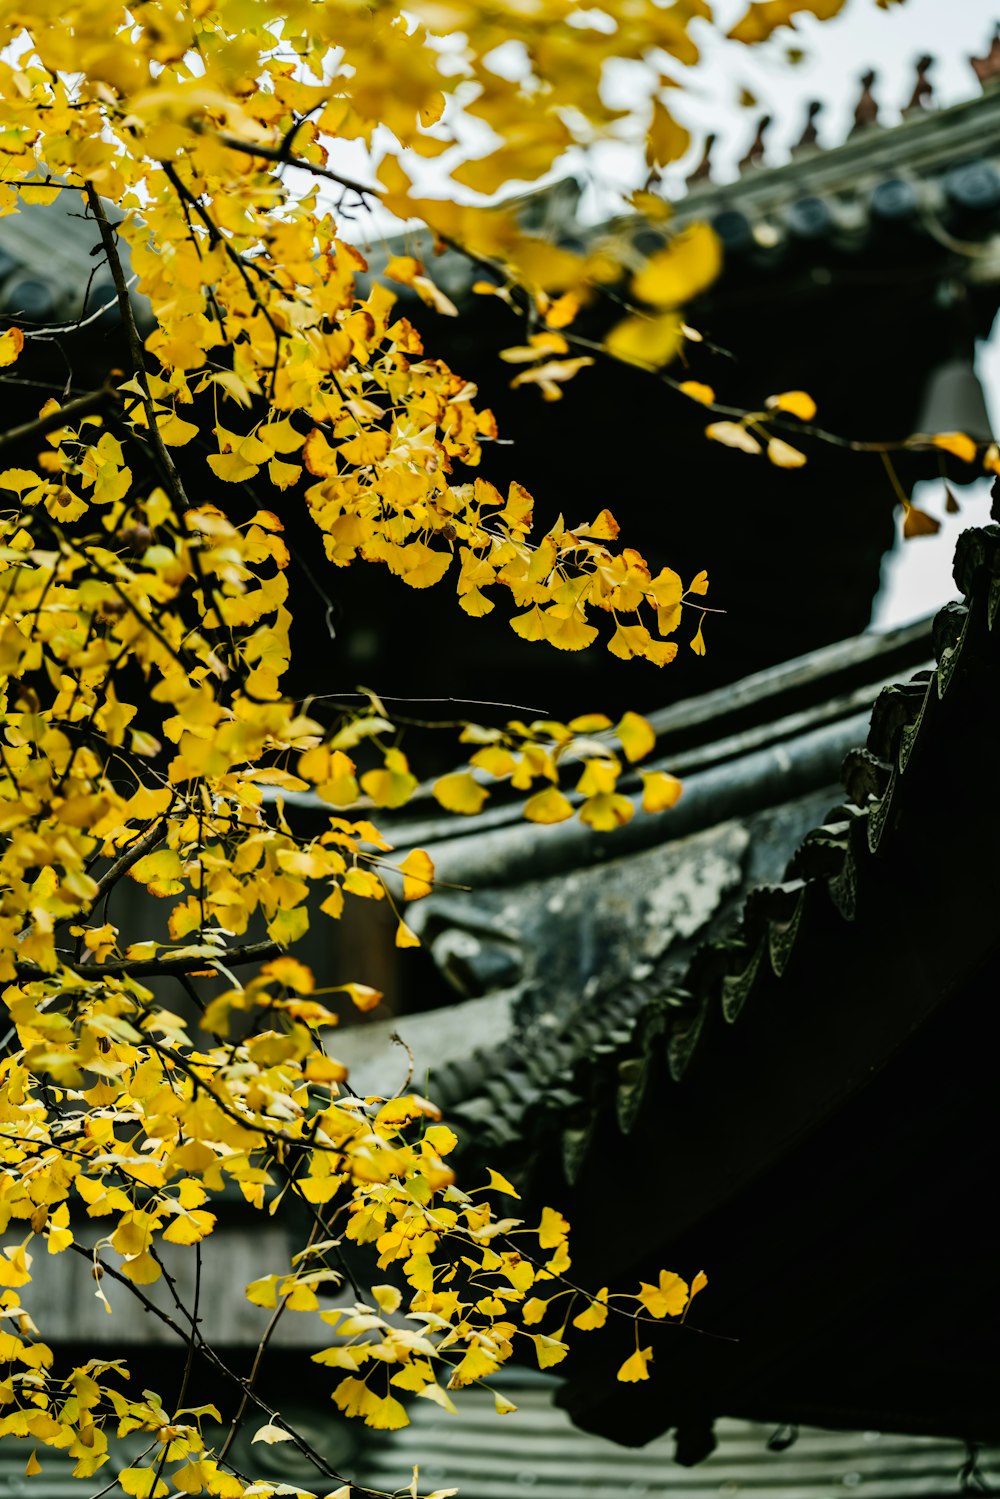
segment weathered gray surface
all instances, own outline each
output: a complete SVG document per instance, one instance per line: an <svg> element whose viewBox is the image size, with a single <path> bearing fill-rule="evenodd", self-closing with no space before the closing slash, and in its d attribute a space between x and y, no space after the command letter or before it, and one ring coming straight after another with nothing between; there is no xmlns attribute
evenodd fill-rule
<svg viewBox="0 0 1000 1499"><path fill-rule="evenodd" d="M178 1338L164 1323L143 1308L128 1289L105 1274L100 1284L112 1308L110 1316L96 1296L91 1264L69 1249L51 1257L37 1238L32 1245L32 1282L20 1291L22 1303L33 1317L45 1342L83 1344L114 1358L113 1350L134 1346L166 1345L178 1347ZM202 1245L201 1290L199 1310L203 1335L208 1343L256 1347L272 1314L248 1302L244 1286L263 1275L289 1269L289 1255L301 1247L282 1226L265 1221L249 1227L221 1225ZM316 1349L328 1344L328 1330L315 1313L295 1312L282 1317L271 1340L278 1345ZM186 1308L195 1307L195 1249L162 1244L162 1256ZM117 1214L97 1225L74 1225L79 1241L90 1244L117 1225ZM142 1288L144 1294L171 1316L178 1315L163 1280ZM121 1266L121 1257L105 1245L100 1254L114 1269Z"/></svg>

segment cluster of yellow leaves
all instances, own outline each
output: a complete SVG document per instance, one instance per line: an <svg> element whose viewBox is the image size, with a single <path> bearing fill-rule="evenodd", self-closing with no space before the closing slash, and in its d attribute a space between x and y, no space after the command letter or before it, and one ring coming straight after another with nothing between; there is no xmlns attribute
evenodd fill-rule
<svg viewBox="0 0 1000 1499"><path fill-rule="evenodd" d="M802 467L806 462L806 456L798 449L768 431L766 424L768 415L774 413L791 415L804 423L811 423L816 415L816 403L808 393L800 390L794 390L773 395L766 400L766 412L748 413L738 421L724 420L710 424L705 430L705 435L712 441L755 456L765 451L771 463L780 468L791 469ZM694 399L703 399L695 394Z"/></svg>
<svg viewBox="0 0 1000 1499"><path fill-rule="evenodd" d="M754 455L764 453L773 465L785 469L799 469L806 463L806 454L768 429L768 422L775 417L790 416L805 424L813 424L817 411L816 403L806 391L792 390L767 397L764 411L746 412L736 420L725 419L711 423L704 431L708 438L732 449ZM849 444L857 449L879 452L903 510L903 537L937 534L941 524L936 518L913 505L899 484L889 455L891 448L932 449L947 453L969 466L979 461L984 472L1000 475L1000 448L994 443L978 443L965 433L955 431L910 436L904 443L865 443ZM677 388L690 399L707 406L715 405L715 393L709 386L687 380ZM948 508L957 510L957 503L948 491Z"/></svg>
<svg viewBox="0 0 1000 1499"><path fill-rule="evenodd" d="M95 1294L110 1311L102 1265L139 1294L162 1277L161 1246L197 1248L211 1238L218 1218L212 1199L233 1184L253 1208L271 1213L286 1195L319 1216L324 1232L291 1268L250 1288L258 1303L310 1311L342 1277L333 1215L347 1214L347 1238L374 1245L381 1270L399 1262L423 1330L409 1339L386 1322L376 1352L344 1354L350 1374L333 1392L342 1408L385 1427L406 1417L397 1391L448 1401L433 1371L445 1360L452 1389L488 1374L512 1352L517 1307L537 1280L554 1280L570 1266L562 1220L548 1215L538 1229L539 1263L506 1242L521 1227L460 1193L444 1160L455 1138L439 1124L412 1131L437 1113L424 1099L357 1099L327 1039L338 1018L318 993L312 972L285 951L308 930L310 892L321 889L320 912L338 918L348 895L391 900L384 872L391 845L364 815L365 806L398 807L418 788L382 703L327 723L281 692L289 661L288 554L277 514L260 509L239 525L210 502L181 510L164 488L141 489L133 478L129 443L95 417L51 431L36 466L0 472L0 895L0 981L11 1026L0 1065L0 1232L22 1224L25 1236L0 1263L0 1282L14 1291L29 1280L33 1237L51 1254L81 1251L69 1206L108 1225L94 1248ZM8 1301L19 1330L4 1343L6 1404L0 1430L69 1451L83 1477L108 1461L108 1431L146 1430L161 1443L156 1466L125 1470L122 1486L137 1499L177 1490L235 1499L244 1489L207 1448L198 1427L148 1396L138 1401L84 1369L69 1374L88 1396L69 1400L27 1312ZM484 795L476 775L532 791L525 815L554 822L572 811L558 774L573 763L582 820L609 829L633 816L633 802L615 789L620 771L652 752L656 734L641 716L465 728L473 767L436 783L438 802L462 812ZM583 554L594 568L577 574L613 614L655 608L660 634L675 631L685 594L676 573L650 574L638 556L607 549L610 516L572 533L557 525L541 548L519 550L531 501L512 488L492 564L541 622L536 637L571 629L572 597L537 593L566 554ZM184 1017L162 1007L143 978L157 973L202 974L227 982L204 1003L195 1034ZM102 901L126 875L166 904L162 932L121 933ZM234 441L227 428L218 456L251 466L297 452L291 422L276 416ZM284 815L283 795L311 789L333 809L321 831L304 838ZM432 889L433 861L415 849L397 867L406 901ZM672 806L680 785L663 771L644 775L647 810ZM640 627L619 622L611 646L619 655L650 652ZM563 1334L530 1332L543 1368L564 1356ZM362 1011L378 1003L376 989L355 982L333 986ZM501 511L496 490L469 485L470 504ZM170 402L165 380L152 380L153 420ZM241 941L255 919L267 933L266 953ZM164 437L186 439L182 418L164 417ZM242 984L230 969L255 959L258 971ZM462 1287L471 1275L483 1283L469 1302ZM397 944L418 940L401 919Z"/></svg>
<svg viewBox="0 0 1000 1499"><path fill-rule="evenodd" d="M279 509L303 494L332 565L376 561L417 589L454 572L461 609L482 616L507 592L519 636L578 651L606 633L618 657L670 662L684 607L707 589L620 547L612 514L532 534L532 497L516 482L504 493L470 475L497 429L473 386L429 356L386 285L361 281L368 267L338 221L371 196L476 255L525 292L545 328L510 356L518 382L552 400L591 356L573 356L565 332L595 288L620 280L622 262L610 243L583 255L522 231L513 212L415 193L413 158L439 157L456 143L455 91L495 144L452 170L451 183L484 194L546 174L566 150L620 126L601 89L611 58L655 63L645 111L647 161L654 171L684 152L689 137L669 111L661 61L697 62L690 23L710 19L706 0L640 1L605 14L561 0L315 6L310 0L196 0L128 6L121 0L0 0L1 215L65 202L100 219L106 257L121 243L155 319L140 359L104 393L101 413L63 423L55 401L41 410L35 452L0 474L0 978L11 1028L0 1050L0 1230L24 1235L0 1255L0 1431L69 1452L84 1477L108 1461L108 1433L148 1432L158 1456L119 1475L133 1499L178 1493L269 1496L275 1486L244 1487L201 1433L212 1408L168 1410L153 1394L124 1395L122 1366L90 1362L62 1377L19 1297L37 1250L93 1256L96 1295L109 1310L108 1277L141 1295L162 1276L161 1245L200 1251L216 1229L215 1198L232 1185L260 1212L298 1199L320 1230L291 1265L249 1288L257 1305L311 1311L344 1274L338 1237L369 1245L392 1282L334 1321L339 1341L319 1359L344 1372L332 1395L340 1408L384 1428L406 1419L400 1394L451 1403L447 1391L488 1376L529 1336L543 1368L564 1357L566 1325L595 1330L622 1299L569 1286L565 1221L549 1209L532 1229L459 1190L445 1161L455 1139L422 1098L357 1099L327 1041L336 1019L310 971L285 951L307 931L312 891L323 914L338 918L348 895L386 900L389 844L365 813L402 805L419 786L379 701L351 721L292 701L282 688L290 657L289 558L279 514L258 506L225 508L251 481L268 486ZM634 815L618 777L654 747L650 725L630 715L465 731L472 765L435 783L437 801L458 813L476 811L495 782L529 793L526 816L548 823L578 812L594 829L612 828ZM679 310L718 274L719 244L699 225L669 238L632 279L637 310L609 335L611 354L659 368L692 336ZM125 875L165 902L163 931L120 933L104 900ZM196 1032L144 983L160 972L215 980ZM682 1316L699 1287L665 1273L636 1297L633 1318ZM386 272L443 314L455 311L420 261L399 255ZM312 788L333 810L321 832L303 838L285 812L284 795ZM338 142L382 151L376 189L337 175ZM407 902L432 889L433 861L416 849L397 867ZM671 807L679 784L659 770L642 777L646 810ZM333 184L341 200L292 190L286 162ZM27 358L21 329L0 332L0 366ZM375 988L354 982L332 987L363 1011L379 1002ZM97 1246L83 1251L74 1223L80 1212L103 1227ZM496 54L520 43L525 76L511 80ZM651 1351L638 1349L618 1377L644 1378ZM284 1427L269 1419L258 1439L282 1440ZM181 449L190 500L169 454ZM254 923L268 942L240 944ZM396 942L417 942L401 919Z"/></svg>
<svg viewBox="0 0 1000 1499"><path fill-rule="evenodd" d="M633 313L615 325L605 339L605 347L610 354L624 362L656 370L669 363L681 352L686 337L694 336L684 321L680 308L707 288L718 277L722 264L722 250L717 236L708 224L696 223L671 236L661 249L653 253L631 281L632 296L649 310Z"/></svg>
<svg viewBox="0 0 1000 1499"><path fill-rule="evenodd" d="M751 0L749 8L728 33L730 39L749 44L755 44L767 41L777 29L783 26L794 27L796 17L807 14L821 20L833 19L843 8L846 0ZM881 9L886 9L902 0L875 0Z"/></svg>
<svg viewBox="0 0 1000 1499"><path fill-rule="evenodd" d="M477 814L488 800L493 783L507 783L515 790L528 792L539 779L544 785L530 796L523 809L526 819L540 823L557 823L577 814L581 821L599 831L608 831L631 820L637 807L631 798L615 789L624 767L616 744L629 764L646 757L656 745L655 731L643 716L628 711L617 725L601 713L582 716L566 724L543 720L527 726L514 720L503 730L470 725L461 732L462 741L479 745L470 758L470 768L441 777L433 787L437 801L448 810L467 815ZM652 813L672 808L681 795L681 783L666 771L652 770L641 773L643 812ZM560 787L560 769L577 776L573 789L581 800L577 808Z"/></svg>
<svg viewBox="0 0 1000 1499"><path fill-rule="evenodd" d="M211 1001L201 1027L229 1040L206 1050L191 1044L182 1021L132 979L102 982L81 977L71 1011L42 979L6 992L23 1050L0 1063L0 1233L20 1224L26 1236L0 1255L0 1306L18 1331L0 1334L7 1372L0 1386L0 1430L68 1451L79 1477L96 1472L108 1459L108 1430L150 1432L160 1443L157 1464L124 1471L121 1485L138 1499L174 1491L236 1499L244 1486L221 1470L200 1429L206 1408L167 1413L156 1396L128 1397L99 1375L128 1376L121 1366L90 1363L57 1381L50 1349L19 1302L17 1289L29 1283L33 1245L56 1255L78 1246L68 1206L75 1202L102 1231L85 1253L102 1269L109 1250L118 1258L117 1279L142 1291L162 1276L162 1245L201 1246L217 1227L212 1202L232 1182L251 1206L273 1213L286 1194L306 1205L318 1228L286 1269L264 1274L246 1287L248 1300L264 1309L317 1313L336 1331L337 1343L314 1355L315 1363L341 1371L331 1398L344 1413L386 1430L408 1423L403 1397L423 1397L453 1411L450 1392L487 1379L511 1356L517 1339L531 1339L539 1367L549 1368L566 1357L568 1320L581 1332L601 1327L620 1301L631 1301L654 1320L682 1315L705 1277L690 1287L670 1272L634 1297L587 1294L569 1282L568 1223L548 1207L536 1227L496 1212L482 1194L461 1191L445 1159L458 1142L433 1105L416 1095L360 1098L341 1087L346 1072L325 1050L325 1034L335 1018L312 994L312 975L292 958L267 963L258 978ZM345 1238L370 1250L388 1281L348 1310L322 1311L320 1297L340 1287L344 1277L335 1222L346 1215ZM491 1171L487 1193L516 1198L517 1192L501 1174ZM38 1076L58 1080L58 1106L45 1106ZM256 1434L264 1442L282 1440L282 1428L268 1425ZM101 1276L95 1293L110 1311Z"/></svg>
<svg viewBox="0 0 1000 1499"><path fill-rule="evenodd" d="M310 890L322 888L321 912L339 918L346 894L382 900L387 891L381 870L391 846L364 814L365 805L397 809L419 786L382 705L328 726L280 695L280 678L288 663L287 554L276 515L260 511L239 528L211 506L174 518L163 491L125 503L121 445L104 434L79 465L108 510L94 536L71 543L60 520L76 498L65 482L11 469L0 475L0 487L20 491L20 508L0 517L0 566L7 603L0 621L0 668L4 676L0 820L3 830L0 977L13 980L28 966L56 975L66 966L56 938L62 926L102 964L181 955L210 962L261 913L269 938L286 948L308 930ZM439 803L458 814L478 811L490 793L480 777L534 792L524 810L533 821L557 822L574 811L558 784L560 767L578 762L582 820L602 829L631 818L634 804L614 789L623 765L615 743L630 764L650 754L656 735L641 716L627 713L617 726L601 715L496 729L468 725L461 738L476 745L469 770L445 777L434 788ZM160 939L119 946L117 931L93 918L102 887L91 871L95 857L128 859L130 877L173 904ZM665 570L654 580L626 553L621 568L602 564L608 596L627 610L640 599L655 605L661 636L675 630L684 595L679 577ZM323 832L303 837L281 815L280 794L310 790L347 816L331 815ZM535 605L513 622L523 635L572 648L583 626L553 607ZM674 643L653 641L644 627L619 624L610 646L617 655L674 653ZM138 721L138 707L119 698L124 669L140 665L160 736ZM434 875L430 859L412 853L402 866L405 899L428 893ZM662 770L643 776L646 811L673 805L680 785ZM397 940L404 946L416 940L401 921ZM355 756L363 752L375 764L361 771ZM701 576L687 590L697 596L706 586Z"/></svg>
<svg viewBox="0 0 1000 1499"><path fill-rule="evenodd" d="M158 1454L156 1467L126 1467L117 1475L122 1488L136 1499L158 1498L169 1491L155 1471L167 1462L183 1465L174 1472L175 1488L182 1492L208 1492L222 1499L236 1499L244 1487L209 1460L201 1425L206 1419L217 1422L222 1418L214 1405L181 1408L170 1414L153 1390L134 1396L119 1388L130 1377L123 1361L88 1360L61 1379L54 1372L52 1351L39 1340L32 1320L19 1303L17 1290L0 1292L0 1315L19 1331L0 1333L7 1372L0 1381L0 1435L17 1436L34 1448L25 1469L27 1477L42 1473L37 1448L53 1448L74 1460L73 1476L87 1479L109 1461L109 1439L139 1431L149 1434ZM205 1470L205 1481L188 1490L180 1479L200 1457ZM31 1256L19 1245L12 1258L30 1267Z"/></svg>
<svg viewBox="0 0 1000 1499"><path fill-rule="evenodd" d="M965 433L953 431L931 434L917 434L909 439L904 446L921 449L932 448L955 457L965 464L971 465L979 461L984 472L1000 476L1000 447L995 443L979 444ZM883 455L891 483L900 501L903 515L902 536L907 540L922 536L937 534L941 527L940 521L930 513L914 505L900 485L888 455ZM945 508L950 513L957 513L960 508L951 489L945 484Z"/></svg>

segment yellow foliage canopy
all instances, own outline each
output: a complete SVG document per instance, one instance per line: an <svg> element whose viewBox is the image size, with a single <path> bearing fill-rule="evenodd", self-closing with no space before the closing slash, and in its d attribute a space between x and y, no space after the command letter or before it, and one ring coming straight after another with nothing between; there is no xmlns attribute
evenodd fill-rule
<svg viewBox="0 0 1000 1499"><path fill-rule="evenodd" d="M652 63L648 95L637 102L651 168L680 158L689 139L668 104L662 54L683 68L699 60L690 24L710 16L704 0L640 0L609 15L554 3L317 5L310 0L181 0L177 5L1 0L2 215L61 204L88 217L115 286L129 367L78 398L45 402L0 471L0 980L10 1026L0 1048L0 1297L6 1377L0 1432L67 1452L82 1478L106 1465L114 1431L145 1433L155 1453L118 1474L133 1499L179 1493L241 1499L247 1486L207 1426L220 1413L128 1386L123 1365L92 1362L63 1375L18 1299L37 1253L86 1255L105 1311L109 1281L141 1298L163 1277L161 1253L211 1254L220 1194L233 1187L257 1213L298 1202L312 1230L288 1265L261 1268L246 1297L274 1315L314 1314L345 1277L341 1237L371 1256L371 1270L345 1306L320 1311L335 1342L317 1354L338 1409L384 1431L405 1425L411 1395L453 1408L449 1391L492 1375L529 1336L541 1368L566 1357L568 1223L551 1208L530 1228L494 1204L518 1194L499 1172L475 1195L461 1189L447 1160L458 1140L422 1096L357 1098L330 1041L339 1013L323 1001L372 1010L380 991L354 978L327 985L289 952L317 919L339 919L361 898L393 909L399 948L420 940L394 904L431 893L433 858L415 849L399 862L371 816L404 805L421 782L375 694L354 714L288 692L294 593L285 519L303 505L330 568L375 563L415 590L453 577L461 609L477 618L507 600L518 635L574 652L599 640L619 658L669 663L684 619L700 652L704 572L687 585L620 542L612 511L536 525L531 494L513 477L502 492L476 474L497 423L466 379L433 357L345 232L359 203L381 205L489 263L496 295L521 295L532 330L507 352L516 383L553 401L594 356L574 351L572 323L596 290L623 277L611 250L587 257L523 232L514 213L482 200L510 183L535 183L568 150L620 127L601 90L610 59ZM600 832L675 804L681 786L666 770L630 771L656 748L652 725L632 715L462 729L472 762L432 786L442 807L472 816L495 794L515 794L540 825L575 816ZM693 336L680 309L712 284L722 261L713 231L696 225L670 237L631 278L636 307L608 338L618 357L660 368ZM586 1333L613 1317L682 1316L688 1287L665 1272L637 1298L585 1292L571 1324ZM288 1425L169 1313L155 1314L236 1392L263 1445L289 1440ZM159 936L120 930L109 896L126 878L141 884L166 916ZM457 310L419 259L397 254L385 276L448 316ZM167 1010L153 982L163 976L212 982L202 1013ZM412 166L455 148L457 164L439 197L420 197ZM304 837L286 814L286 799L305 792L325 805L319 831ZM456 91L493 145L474 161L464 156ZM0 331L0 366L25 369L33 330ZM752 6L754 38L810 4ZM527 75L513 82L493 64L504 43L521 43ZM747 423L721 423L709 435L760 453ZM363 182L339 172L343 146L370 153ZM645 1380L653 1350L637 1347L618 1378ZM128 274L154 316L145 339L135 324ZM809 421L808 396L776 396L776 410ZM78 1242L75 1213L100 1222L97 1248ZM771 461L792 467L794 449L769 436ZM690 399L713 405L709 387L685 381ZM962 457L956 434L935 441Z"/></svg>

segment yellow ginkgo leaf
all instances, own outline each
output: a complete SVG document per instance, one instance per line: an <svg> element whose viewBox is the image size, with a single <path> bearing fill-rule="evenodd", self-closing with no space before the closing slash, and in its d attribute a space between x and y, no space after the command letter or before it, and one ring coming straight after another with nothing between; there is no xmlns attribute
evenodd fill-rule
<svg viewBox="0 0 1000 1499"><path fill-rule="evenodd" d="M511 388L518 388L528 384L538 384L549 399L558 399L561 395L560 386L570 380L582 369L594 364L593 356L578 356L571 359L549 360L535 367L523 370L511 382Z"/></svg>
<svg viewBox="0 0 1000 1499"><path fill-rule="evenodd" d="M806 463L806 458L803 453L782 440L772 437L767 443L767 455L770 461L776 466L787 469L799 468Z"/></svg>
<svg viewBox="0 0 1000 1499"><path fill-rule="evenodd" d="M162 1238L168 1242L187 1245L198 1243L211 1233L216 1223L215 1214L202 1210L193 1210L185 1214L177 1216L163 1233Z"/></svg>
<svg viewBox="0 0 1000 1499"><path fill-rule="evenodd" d="M383 993L376 988L365 984L353 982L341 986L343 992L347 993L355 1007L362 1012L367 1012L377 1007L383 999Z"/></svg>
<svg viewBox="0 0 1000 1499"><path fill-rule="evenodd" d="M373 1428L383 1430L397 1430L409 1425L409 1418L403 1405L392 1396L387 1395L383 1398L374 1400L365 1413L365 1424Z"/></svg>
<svg viewBox="0 0 1000 1499"><path fill-rule="evenodd" d="M919 536L935 535L940 529L942 525L934 516L908 503L905 507L903 530L904 539L912 539Z"/></svg>
<svg viewBox="0 0 1000 1499"><path fill-rule="evenodd" d="M665 772L650 772L642 774L643 792L643 810L647 813L654 813L670 809L677 803L682 793L682 783L675 777Z"/></svg>
<svg viewBox="0 0 1000 1499"><path fill-rule="evenodd" d="M272 452L286 454L296 451L304 445L306 438L297 432L288 417L262 424L257 430L257 436Z"/></svg>
<svg viewBox="0 0 1000 1499"><path fill-rule="evenodd" d="M118 1473L118 1483L125 1493L136 1499L160 1499L169 1492L167 1484L158 1478L155 1467L127 1467Z"/></svg>
<svg viewBox="0 0 1000 1499"><path fill-rule="evenodd" d="M268 464L268 474L273 484L280 489L285 489L296 483L302 477L302 469L300 465L286 463L276 458L272 458Z"/></svg>
<svg viewBox="0 0 1000 1499"><path fill-rule="evenodd" d="M554 786L550 786L532 796L524 806L524 817L531 821L544 824L550 824L563 821L573 816L574 807L567 797Z"/></svg>
<svg viewBox="0 0 1000 1499"><path fill-rule="evenodd" d="M967 463L974 463L977 452L977 444L967 435L958 431L934 434L930 439L936 447L954 455Z"/></svg>
<svg viewBox="0 0 1000 1499"><path fill-rule="evenodd" d="M402 860L398 867L404 878L403 895L405 900L411 901L423 898L431 893L434 873L434 864L425 851L421 849L415 849Z"/></svg>
<svg viewBox="0 0 1000 1499"><path fill-rule="evenodd" d="M448 550L436 549L420 541L413 541L403 550L393 569L409 586L420 589L431 587L440 581L451 565L452 555Z"/></svg>
<svg viewBox="0 0 1000 1499"><path fill-rule="evenodd" d="M322 1056L317 1056L307 1060L304 1066L304 1075L307 1081L319 1084L334 1083L339 1084L345 1081L349 1075L348 1068L343 1064L330 1057Z"/></svg>
<svg viewBox="0 0 1000 1499"><path fill-rule="evenodd" d="M615 731L626 757L630 763L643 759L652 751L656 743L656 733L649 721L642 716L632 711L627 711L618 724Z"/></svg>
<svg viewBox="0 0 1000 1499"><path fill-rule="evenodd" d="M706 223L699 222L691 225L673 237L665 248L654 253L633 279L632 291L640 300L660 309L676 308L688 302L709 286L717 277L722 267L721 244L714 230Z"/></svg>
<svg viewBox="0 0 1000 1499"><path fill-rule="evenodd" d="M420 947L421 943L419 938L406 922L400 920L397 927L395 938L395 947L402 948Z"/></svg>
<svg viewBox="0 0 1000 1499"><path fill-rule="evenodd" d="M402 1293L397 1287L388 1285L371 1286L372 1294L381 1312L388 1317L397 1311L402 1301Z"/></svg>
<svg viewBox="0 0 1000 1499"><path fill-rule="evenodd" d="M760 443L739 422L723 421L710 424L705 430L705 436L726 446L751 454L758 454L762 451Z"/></svg>
<svg viewBox="0 0 1000 1499"><path fill-rule="evenodd" d="M713 405L716 398L714 388L698 381L681 381L677 389L689 398L703 405Z"/></svg>
<svg viewBox="0 0 1000 1499"><path fill-rule="evenodd" d="M581 821L598 831L611 831L631 820L635 813L635 806L629 798L619 793L601 792L587 798L580 809L579 816Z"/></svg>
<svg viewBox="0 0 1000 1499"><path fill-rule="evenodd" d="M207 455L207 464L220 480L229 483L242 483L254 477L258 471L258 466L248 461L238 452L233 452Z"/></svg>
<svg viewBox="0 0 1000 1499"><path fill-rule="evenodd" d="M270 1445L293 1440L292 1434L273 1423L267 1423L256 1431L251 1440L253 1444L259 1442Z"/></svg>
<svg viewBox="0 0 1000 1499"><path fill-rule="evenodd" d="M682 322L678 314L670 311L651 317L629 316L614 326L605 339L604 346L608 353L621 361L651 368L659 368L673 360L683 346Z"/></svg>
<svg viewBox="0 0 1000 1499"><path fill-rule="evenodd" d="M545 1369L551 1367L563 1361L569 1352L568 1345L557 1338L541 1334L532 1334L532 1340L535 1345L537 1362L540 1369Z"/></svg>
<svg viewBox="0 0 1000 1499"><path fill-rule="evenodd" d="M573 1326L583 1331L596 1330L603 1326L607 1320L608 1314L608 1301L609 1287L603 1287L597 1293L585 1310L573 1319Z"/></svg>
<svg viewBox="0 0 1000 1499"><path fill-rule="evenodd" d="M369 771L361 777L360 784L365 793L380 807L393 808L404 805L418 785L416 778L410 773L408 763L402 752L394 748L386 751L384 769Z"/></svg>
<svg viewBox="0 0 1000 1499"><path fill-rule="evenodd" d="M492 1168L488 1168L489 1182L490 1189L517 1199L521 1196L506 1177Z"/></svg>
<svg viewBox="0 0 1000 1499"><path fill-rule="evenodd" d="M659 1274L657 1285L653 1285L643 1282L637 1298L649 1315L657 1319L679 1315L683 1311L689 1300L689 1289L687 1284L679 1275L662 1269Z"/></svg>
<svg viewBox="0 0 1000 1499"><path fill-rule="evenodd" d="M677 122L660 101L656 100L653 105L653 110L646 143L646 162L649 167L662 167L680 158L688 149L691 139L689 131Z"/></svg>
<svg viewBox="0 0 1000 1499"><path fill-rule="evenodd" d="M470 772L457 772L445 776L436 781L433 788L434 797L446 810L463 815L474 815L479 812L489 796L487 789L478 782Z"/></svg>
<svg viewBox="0 0 1000 1499"><path fill-rule="evenodd" d="M621 1366L617 1372L617 1381L626 1383L644 1381L650 1378L648 1367L653 1358L652 1346L638 1349Z"/></svg>
<svg viewBox="0 0 1000 1499"><path fill-rule="evenodd" d="M542 1211L539 1227L537 1231L540 1249L555 1249L564 1243L570 1227L566 1219L558 1211L546 1206Z"/></svg>
<svg viewBox="0 0 1000 1499"><path fill-rule="evenodd" d="M0 334L0 367L9 366L16 361L23 349L25 341L23 332L18 327L13 327Z"/></svg>
<svg viewBox="0 0 1000 1499"><path fill-rule="evenodd" d="M772 395L767 399L766 404L769 409L789 413L806 422L812 421L816 414L817 409L815 401L807 392L800 390L794 390Z"/></svg>
<svg viewBox="0 0 1000 1499"><path fill-rule="evenodd" d="M176 412L172 411L164 415L158 415L156 422L158 432L164 443L170 446L181 446L185 445L198 435L200 429L195 423L189 422L179 417Z"/></svg>

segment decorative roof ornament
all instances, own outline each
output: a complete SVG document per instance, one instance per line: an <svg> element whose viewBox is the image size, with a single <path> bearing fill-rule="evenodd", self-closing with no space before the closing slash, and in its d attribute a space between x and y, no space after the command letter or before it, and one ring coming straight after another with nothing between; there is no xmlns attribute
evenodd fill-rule
<svg viewBox="0 0 1000 1499"><path fill-rule="evenodd" d="M706 136L701 158L694 170L685 179L687 188L691 189L711 181L711 154L717 138L716 133L712 132Z"/></svg>
<svg viewBox="0 0 1000 1499"><path fill-rule="evenodd" d="M823 108L823 102L814 99L807 106L807 116L802 135L792 148L793 153L808 150L816 150L819 145L818 132L815 122Z"/></svg>
<svg viewBox="0 0 1000 1499"><path fill-rule="evenodd" d="M854 123L851 131L852 135L876 124L878 119L878 104L873 95L872 88L877 76L874 70L869 70L860 77L861 91L854 113Z"/></svg>
<svg viewBox="0 0 1000 1499"><path fill-rule="evenodd" d="M927 76L934 63L934 58L928 54L919 58L914 66L916 74L912 95L903 110L904 117L933 107L933 86Z"/></svg>
<svg viewBox="0 0 1000 1499"><path fill-rule="evenodd" d="M970 57L969 61L984 91L996 82L1000 76L1000 22L995 29L988 51L981 57Z"/></svg>
<svg viewBox="0 0 1000 1499"><path fill-rule="evenodd" d="M765 136L772 122L769 114L762 115L758 122L755 135L745 156L739 161L738 165L740 172L763 166L765 153Z"/></svg>

